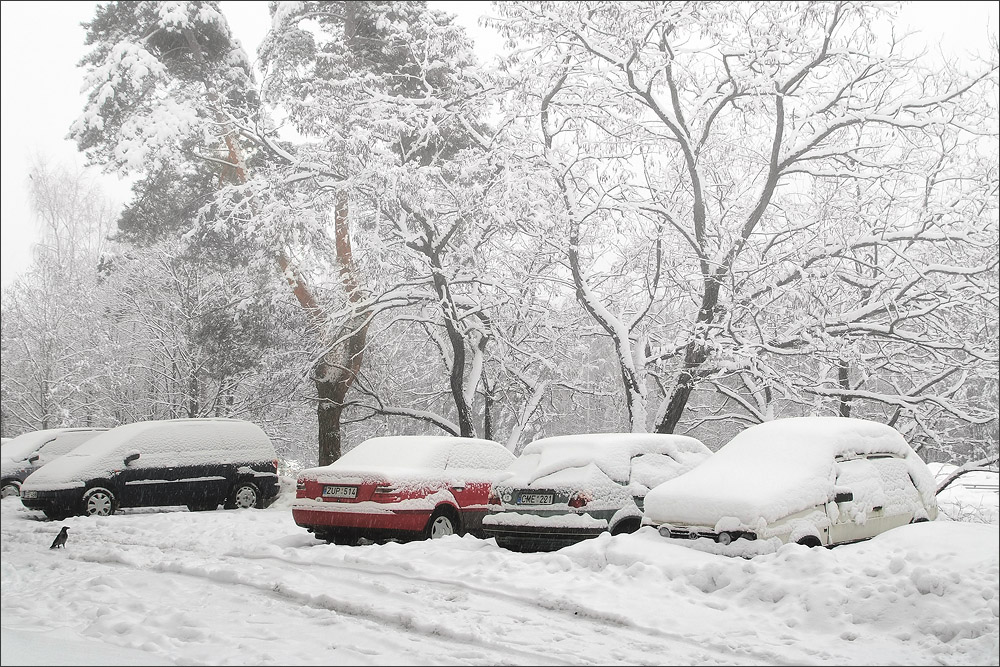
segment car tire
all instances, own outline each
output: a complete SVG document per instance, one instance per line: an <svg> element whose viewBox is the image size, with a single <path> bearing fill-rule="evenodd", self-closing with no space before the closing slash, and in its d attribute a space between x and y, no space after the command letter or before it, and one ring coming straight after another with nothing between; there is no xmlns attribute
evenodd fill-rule
<svg viewBox="0 0 1000 667"><path fill-rule="evenodd" d="M438 539L445 536L455 534L460 534L459 523L455 513L449 508L442 507L435 510L429 520L425 530L425 535L426 539Z"/></svg>
<svg viewBox="0 0 1000 667"><path fill-rule="evenodd" d="M811 548L818 547L822 546L822 545L819 539L813 535L809 535L798 539L797 544Z"/></svg>
<svg viewBox="0 0 1000 667"><path fill-rule="evenodd" d="M11 480L3 483L2 487L0 487L0 498L3 498L15 496L20 496L20 484L16 481Z"/></svg>
<svg viewBox="0 0 1000 667"><path fill-rule="evenodd" d="M82 506L83 514L89 516L109 516L114 514L118 508L117 500L113 492L103 487L95 487L88 490L82 497Z"/></svg>
<svg viewBox="0 0 1000 667"><path fill-rule="evenodd" d="M246 509L259 507L261 495L257 486L251 482L239 482L234 487L229 499L226 504L226 509Z"/></svg>

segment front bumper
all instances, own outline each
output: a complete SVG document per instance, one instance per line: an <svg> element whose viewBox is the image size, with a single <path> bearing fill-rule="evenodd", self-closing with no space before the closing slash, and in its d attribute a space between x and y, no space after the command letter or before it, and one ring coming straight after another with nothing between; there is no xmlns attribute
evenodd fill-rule
<svg viewBox="0 0 1000 667"><path fill-rule="evenodd" d="M744 530L724 531L717 532L708 528L688 526L673 526L662 524L656 528L660 535L666 538L692 540L700 538L706 538L718 543L726 545L739 539L744 539L752 541L757 539L756 533Z"/></svg>
<svg viewBox="0 0 1000 667"><path fill-rule="evenodd" d="M80 513L82 502L82 489L43 490L27 489L22 488L20 499L24 507L30 510L39 510L49 514L61 514L72 515Z"/></svg>

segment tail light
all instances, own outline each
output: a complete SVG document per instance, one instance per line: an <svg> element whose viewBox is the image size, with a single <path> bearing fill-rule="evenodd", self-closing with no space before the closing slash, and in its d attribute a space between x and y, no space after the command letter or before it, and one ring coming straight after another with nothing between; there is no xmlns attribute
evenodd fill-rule
<svg viewBox="0 0 1000 667"><path fill-rule="evenodd" d="M587 505L593 498L589 493L583 492L577 492L568 500L568 505L573 508L581 508Z"/></svg>
<svg viewBox="0 0 1000 667"><path fill-rule="evenodd" d="M501 500L499 494L495 489L491 488L490 492L489 492L487 504L490 505L501 505Z"/></svg>
<svg viewBox="0 0 1000 667"><path fill-rule="evenodd" d="M303 478L298 478L296 482L296 490L299 491L304 491L306 487L305 479Z"/></svg>
<svg viewBox="0 0 1000 667"><path fill-rule="evenodd" d="M279 460L274 458L271 462L276 473L279 469Z"/></svg>

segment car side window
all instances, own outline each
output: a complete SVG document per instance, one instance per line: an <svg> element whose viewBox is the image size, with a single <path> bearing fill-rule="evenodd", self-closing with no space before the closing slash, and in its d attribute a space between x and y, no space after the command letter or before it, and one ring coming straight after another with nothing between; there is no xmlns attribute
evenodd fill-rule
<svg viewBox="0 0 1000 667"><path fill-rule="evenodd" d="M922 500L908 472L906 461L895 457L880 457L869 459L873 467L877 471L886 495L884 510L887 515L897 515L912 511L916 507L922 507Z"/></svg>
<svg viewBox="0 0 1000 667"><path fill-rule="evenodd" d="M873 461L863 458L847 460L837 462L837 487L853 492L853 500L845 503L841 503L841 512L846 511L848 519L860 524L865 523L869 514L884 507L887 501L887 496L881 476Z"/></svg>

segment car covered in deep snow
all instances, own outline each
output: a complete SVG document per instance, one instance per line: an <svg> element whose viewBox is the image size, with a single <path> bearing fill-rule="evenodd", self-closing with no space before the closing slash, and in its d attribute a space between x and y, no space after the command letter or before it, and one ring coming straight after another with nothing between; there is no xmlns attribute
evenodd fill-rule
<svg viewBox="0 0 1000 667"><path fill-rule="evenodd" d="M185 419L144 421L120 426L97 435L28 476L21 487L21 501L26 508L43 511L48 518L57 519L77 514L107 516L122 508L166 506L187 506L190 511L212 510L221 505L227 508L263 508L273 502L279 492L277 455L270 439L259 426L243 420L220 418Z"/></svg>
<svg viewBox="0 0 1000 667"><path fill-rule="evenodd" d="M369 439L359 444L330 465L305 469L299 473L292 513L294 521L320 539L340 544L352 544L363 538L371 540L437 538L452 534L479 534L491 484L505 475L505 470L514 460L513 454L499 443L490 440L444 436L383 436Z"/></svg>
<svg viewBox="0 0 1000 667"><path fill-rule="evenodd" d="M498 545L513 550L554 550L608 532L612 534L636 531L640 526L645 495L651 488L695 468L711 456L711 451L700 441L692 437L668 434L600 433L547 437L529 443L511 467L509 478L494 485L489 500L490 513L482 520L485 535L496 539Z"/></svg>
<svg viewBox="0 0 1000 667"><path fill-rule="evenodd" d="M700 467L654 488L646 496L643 524L655 527L665 538L687 540L706 538L726 548L738 541L769 541L773 547L792 542L810 546L829 546L863 540L904 524L936 519L935 481L927 466L893 427L869 420L839 417L798 417L771 421L755 425L738 434Z"/></svg>
<svg viewBox="0 0 1000 667"><path fill-rule="evenodd" d="M82 428L59 428L39 430L25 433L10 440L9 444L5 443L0 456L0 497L19 496L22 482L35 470L72 450L87 440L108 430L104 428Z"/></svg>

